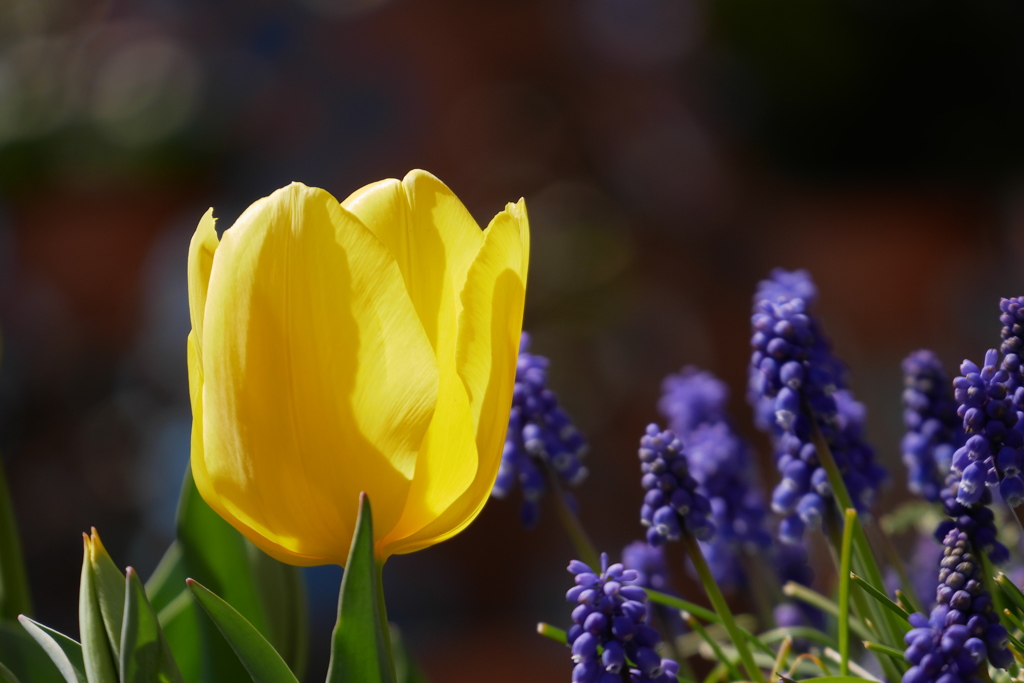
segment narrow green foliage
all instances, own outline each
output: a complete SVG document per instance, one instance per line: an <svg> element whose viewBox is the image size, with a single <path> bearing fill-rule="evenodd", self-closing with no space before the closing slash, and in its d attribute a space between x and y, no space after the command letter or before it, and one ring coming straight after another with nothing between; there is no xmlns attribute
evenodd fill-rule
<svg viewBox="0 0 1024 683"><path fill-rule="evenodd" d="M92 543L89 535L83 534L84 553L79 596L79 624L82 653L87 677L90 683L117 683L118 677L117 670L100 607L95 574L91 560L92 550Z"/></svg>
<svg viewBox="0 0 1024 683"><path fill-rule="evenodd" d="M250 565L252 569L255 585L267 618L266 638L300 679L303 675L307 664L309 638L307 609L304 584L300 568L282 563L267 555L251 544L247 544Z"/></svg>
<svg viewBox="0 0 1024 683"><path fill-rule="evenodd" d="M1020 613L1024 613L1024 594L1004 573L1000 572L995 578L994 582L1001 592L1006 598Z"/></svg>
<svg viewBox="0 0 1024 683"><path fill-rule="evenodd" d="M200 617L196 601L190 590L185 586L175 598L158 610L157 617L176 663L185 681L201 681L203 645L200 641L201 628L200 623L201 618L205 621L206 617Z"/></svg>
<svg viewBox="0 0 1024 683"><path fill-rule="evenodd" d="M684 610L705 621L721 625L723 624L722 619L714 612L694 603L654 590L646 589L649 601L679 610ZM774 657L776 653L759 640L757 636L737 624L737 630L741 638L756 647L769 656Z"/></svg>
<svg viewBox="0 0 1024 683"><path fill-rule="evenodd" d="M537 633L540 635L565 645L567 644L567 635L564 630L554 626L545 622L539 622L537 625Z"/></svg>
<svg viewBox="0 0 1024 683"><path fill-rule="evenodd" d="M146 596L144 588L136 572L130 567L126 575L125 605L120 656L121 683L183 683L183 679L175 662L156 615Z"/></svg>
<svg viewBox="0 0 1024 683"><path fill-rule="evenodd" d="M850 608L849 604L850 592L850 567L852 551L852 540L854 524L856 520L856 511L852 508L845 510L840 560L838 619L838 633L839 649L841 657L840 666L840 673L845 676L849 674L849 638Z"/></svg>
<svg viewBox="0 0 1024 683"><path fill-rule="evenodd" d="M902 611L908 615L917 612L924 612L924 609L917 603L915 598L909 593L904 592L900 589L896 589L897 606L901 608Z"/></svg>
<svg viewBox="0 0 1024 683"><path fill-rule="evenodd" d="M778 675L788 658L792 646L793 640L792 636L786 635L780 646L777 656L770 672L768 680L773 681L777 680Z"/></svg>
<svg viewBox="0 0 1024 683"><path fill-rule="evenodd" d="M761 642L767 645L783 641L790 636L795 639L810 641L828 647L836 647L836 642L832 637L825 633L814 628L797 626L795 627L789 627L772 629L759 634L757 637Z"/></svg>
<svg viewBox="0 0 1024 683"><path fill-rule="evenodd" d="M195 581L188 579L188 586L202 607L220 630L255 683L298 683L297 679L282 658L262 635L241 615L226 602Z"/></svg>
<svg viewBox="0 0 1024 683"><path fill-rule="evenodd" d="M903 622L907 622L910 615L905 609L872 586L857 574L851 572L849 576L851 580L856 586L864 591L867 595L875 600L883 607L889 610L898 616ZM907 625L909 628L909 621Z"/></svg>
<svg viewBox="0 0 1024 683"><path fill-rule="evenodd" d="M42 648L50 658L64 679L65 683L88 683L81 646L78 642L23 615L18 618L23 627Z"/></svg>
<svg viewBox="0 0 1024 683"><path fill-rule="evenodd" d="M690 614L685 611L681 613L683 618L691 629L700 636L703 641L708 644L715 656L715 660L725 664L731 677L735 681L743 680L743 676L735 665L734 661L726 656L717 642L708 634L706 630L700 622Z"/></svg>
<svg viewBox="0 0 1024 683"><path fill-rule="evenodd" d="M837 603L803 585L790 581L783 586L783 594L817 608L835 617L839 618L839 607ZM860 637L864 639L870 639L874 636L871 631L857 616L849 615L848 621L852 630Z"/></svg>
<svg viewBox="0 0 1024 683"><path fill-rule="evenodd" d="M905 655L904 651L878 643L870 641L863 641L864 647L870 651L880 653L901 660L905 660Z"/></svg>
<svg viewBox="0 0 1024 683"><path fill-rule="evenodd" d="M372 517L368 496L361 494L360 507L356 529L342 579L337 623L333 632L330 662L327 683L394 683L394 670L390 655L389 635L386 620L382 619L383 611L379 567L374 563Z"/></svg>
<svg viewBox="0 0 1024 683"><path fill-rule="evenodd" d="M20 539L3 467L0 462L0 620L15 620L22 614L32 614L32 609L29 587L24 564Z"/></svg>
<svg viewBox="0 0 1024 683"><path fill-rule="evenodd" d="M88 557L91 566L92 580L95 589L97 602L114 660L118 662L124 609L125 589L125 578L105 549L96 528L92 528L88 546L89 550Z"/></svg>
<svg viewBox="0 0 1024 683"><path fill-rule="evenodd" d="M746 641L743 637L733 615L726 602L717 583L713 577L697 542L688 532L684 531L682 535L682 541L711 602L739 653L740 658L749 678L756 683L764 683L764 674L756 664Z"/></svg>

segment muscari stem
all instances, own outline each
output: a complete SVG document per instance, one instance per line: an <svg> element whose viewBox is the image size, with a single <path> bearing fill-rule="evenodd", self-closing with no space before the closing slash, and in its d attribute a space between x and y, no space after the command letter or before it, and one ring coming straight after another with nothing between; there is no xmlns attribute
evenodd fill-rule
<svg viewBox="0 0 1024 683"><path fill-rule="evenodd" d="M545 462L544 469L549 487L554 493L554 501L559 517L571 543L574 547L579 559L592 568L599 570L600 566L599 554L582 524L565 499L563 490L556 474L550 465Z"/></svg>
<svg viewBox="0 0 1024 683"><path fill-rule="evenodd" d="M743 666L751 680L757 683L765 683L763 672L756 664L748 645L741 632L727 603L711 573L697 541L691 534L684 530L681 537L683 544L716 612L720 618L740 656Z"/></svg>
<svg viewBox="0 0 1024 683"><path fill-rule="evenodd" d="M856 509L845 482L828 445L817 423L816 417L811 409L805 396L801 396L802 411L810 423L812 441L822 466L826 471L834 500L838 506L837 513L842 514L847 509ZM859 521L855 519L853 531L853 544L856 558L859 562L861 573L866 580L880 590L885 591L885 584L864 530ZM888 642L902 642L903 632L892 620L893 616L872 604L869 608L873 617L880 621L879 627L885 629ZM832 541L838 541L841 537L834 537ZM863 618L868 613L862 613Z"/></svg>

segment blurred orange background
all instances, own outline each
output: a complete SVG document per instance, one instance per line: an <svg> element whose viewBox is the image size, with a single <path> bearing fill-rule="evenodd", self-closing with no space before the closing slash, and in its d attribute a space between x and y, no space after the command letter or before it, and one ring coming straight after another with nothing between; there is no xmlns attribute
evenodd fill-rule
<svg viewBox="0 0 1024 683"><path fill-rule="evenodd" d="M661 377L689 363L704 366L730 383L735 422L759 446L764 480L775 483L766 443L754 432L744 399L750 296L772 266L809 268L821 291L820 314L869 412L869 435L894 478L882 507L906 496L899 456L901 358L914 348L932 347L952 371L963 357L979 358L998 341L998 297L1024 294L1024 44L1019 39L1024 7L1007 2L843 0L766 5L756 0L110 0L7 0L0 5L0 447L10 478L41 622L75 634L81 531L95 524L117 562L150 572L173 535L174 508L188 453L186 251L191 232L209 205L226 227L250 202L295 179L342 197L368 182L422 167L444 179L483 224L507 202L526 197L534 236L526 326L534 335L533 351L551 358L550 384L592 444L589 479L577 490L582 516L601 548L614 554L641 533L635 444L646 423L654 421ZM566 564L573 554L548 506L537 529L523 531L514 501L494 501L463 535L424 552L392 559L385 574L390 613L434 681L568 681L569 652L533 633L537 620L568 625ZM308 573L314 624L310 680L323 679L340 569L323 567ZM678 570L677 580L695 600L701 595Z"/></svg>

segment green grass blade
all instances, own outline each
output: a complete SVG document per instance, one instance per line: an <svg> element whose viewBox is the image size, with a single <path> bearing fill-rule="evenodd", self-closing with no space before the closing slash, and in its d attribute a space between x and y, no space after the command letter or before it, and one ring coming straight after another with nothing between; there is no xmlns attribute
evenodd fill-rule
<svg viewBox="0 0 1024 683"><path fill-rule="evenodd" d="M714 612L699 605L677 597L653 590L646 589L649 601L682 611L687 611L698 618L708 622L723 625L721 618ZM750 631L738 626L738 632L743 638L769 656L774 657L776 653L761 641Z"/></svg>
<svg viewBox="0 0 1024 683"><path fill-rule="evenodd" d="M839 583L838 622L838 635L840 658L840 674L844 676L849 675L849 663L850 593L850 567L852 551L852 540L856 511L852 509L846 509L844 517L844 526L841 547Z"/></svg>
<svg viewBox="0 0 1024 683"><path fill-rule="evenodd" d="M910 615L906 610L868 583L860 576L851 572L850 579L870 597L876 601L883 607L889 610L898 616L901 621L906 622L909 628L908 620Z"/></svg>
<svg viewBox="0 0 1024 683"><path fill-rule="evenodd" d="M683 611L682 616L684 620L691 629L701 637L704 642L708 644L715 656L715 660L725 664L733 681L745 680L736 665L732 658L728 658L723 652L719 645L707 632L701 623L692 615Z"/></svg>
<svg viewBox="0 0 1024 683"><path fill-rule="evenodd" d="M817 608L837 618L839 617L839 607L837 603L803 585L790 581L783 586L783 594ZM858 617L851 615L848 620L851 628L861 639L870 639L874 636L869 628Z"/></svg>
<svg viewBox="0 0 1024 683"><path fill-rule="evenodd" d="M189 579L188 586L202 607L214 622L229 643L255 683L298 683L297 679L283 659L263 636L240 614L226 602L197 582Z"/></svg>

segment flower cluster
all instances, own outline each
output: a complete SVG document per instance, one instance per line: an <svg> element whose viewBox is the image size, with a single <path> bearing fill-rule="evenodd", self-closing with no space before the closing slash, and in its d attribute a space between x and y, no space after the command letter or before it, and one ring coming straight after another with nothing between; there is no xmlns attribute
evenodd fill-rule
<svg viewBox="0 0 1024 683"><path fill-rule="evenodd" d="M809 309L816 299L816 289L805 272L775 270L770 279L761 283L755 296L749 390L748 398L754 407L759 427L772 433L777 468L782 476L772 495L772 508L784 517L779 534L786 542L799 542L807 526L819 525L833 492L811 436L815 428L820 430L858 510L867 512L887 474L875 461L874 451L863 438L864 409L846 388L845 367L832 353L831 346Z"/></svg>
<svg viewBox="0 0 1024 683"><path fill-rule="evenodd" d="M1002 344L1000 350L1002 354L1007 355L1013 354L1020 357L1024 349L1024 297L1013 297L1000 299L1000 321L1003 326L1001 333Z"/></svg>
<svg viewBox="0 0 1024 683"><path fill-rule="evenodd" d="M977 504L988 486L998 485L1003 498L1014 507L1024 502L1024 481L1021 477L1023 436L1017 429L1018 410L1024 403L1024 388L1011 379L1018 371L1012 372L1006 367L1018 363L1014 354L1004 357L1004 367L999 367L999 351L991 349L986 354L983 368L966 359L961 365L961 375L954 379L954 395L958 405L957 413L963 420L963 428L968 438L965 444L953 454L952 470L961 475L957 500L968 507Z"/></svg>
<svg viewBox="0 0 1024 683"><path fill-rule="evenodd" d="M904 378L903 405L903 418L906 431L901 443L902 459L907 468L908 487L911 492L933 502L938 500L951 465L952 455L962 433L957 414L957 405L953 397L949 380L937 355L927 350L919 350L907 355L902 364Z"/></svg>
<svg viewBox="0 0 1024 683"><path fill-rule="evenodd" d="M647 539L652 546L660 546L666 541L680 538L683 528L699 540L708 540L716 529L708 517L712 509L707 499L696 490L697 482L690 474L682 443L671 431L661 431L656 424L650 424L641 440L641 446L638 452L641 463L642 478L641 483L646 492L641 512L641 523L648 528Z"/></svg>
<svg viewBox="0 0 1024 683"><path fill-rule="evenodd" d="M601 555L600 574L579 560L572 560L567 570L574 575L576 584L566 595L567 601L578 604L572 612L573 626L566 632L575 665L572 675L572 683L674 683L679 666L675 661L663 658L656 652L662 640L657 631L647 623L646 593L641 587L627 584L638 580L638 573L618 563L609 566L607 553Z"/></svg>
<svg viewBox="0 0 1024 683"><path fill-rule="evenodd" d="M744 549L764 549L771 545L771 537L765 525L766 507L756 481L755 465L748 444L735 433L726 413L728 390L725 384L709 373L689 367L664 379L659 409L669 420L671 428L684 443L691 476L698 482L698 491L708 498L716 531L713 540L700 544L714 576L720 583L731 583L741 580L741 563L738 556Z"/></svg>
<svg viewBox="0 0 1024 683"><path fill-rule="evenodd" d="M1008 647L1008 633L1000 623L991 598L983 584L980 563L973 553L971 544L965 532L952 529L943 541L944 551L940 565L939 584L936 590L936 604L929 617L916 612L910 619L913 628L905 635L905 658L913 666L904 674L903 683L951 683L980 681L988 678L983 668L986 659L996 668L1006 668L1012 664L1013 657Z"/></svg>
<svg viewBox="0 0 1024 683"><path fill-rule="evenodd" d="M621 556L623 567L636 573L636 578L628 583L642 588L665 592L669 591L669 571L663 546L653 546L644 541L636 541L623 548Z"/></svg>
<svg viewBox="0 0 1024 683"><path fill-rule="evenodd" d="M587 470L580 460L587 450L587 444L569 417L559 406L557 397L547 386L548 359L528 352L530 341L529 335L523 331L520 344L509 423L502 459L492 495L498 498L506 497L518 480L523 498L521 514L524 525L531 526L536 522L539 510L539 500L547 488L544 468L551 467L563 485L576 486L587 476Z"/></svg>

